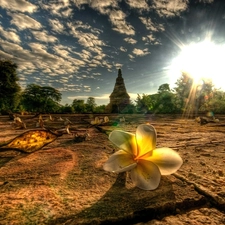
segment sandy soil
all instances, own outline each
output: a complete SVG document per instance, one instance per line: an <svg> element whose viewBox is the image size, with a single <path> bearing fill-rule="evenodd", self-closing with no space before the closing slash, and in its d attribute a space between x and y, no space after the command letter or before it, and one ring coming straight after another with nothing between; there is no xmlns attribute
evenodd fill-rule
<svg viewBox="0 0 225 225"><path fill-rule="evenodd" d="M48 115L44 115L45 127L54 131L65 128L65 118L71 120L70 130L73 134L64 133L53 142L32 153L24 153L9 149L0 151L0 224L109 224L118 224L122 222L129 224L158 224L162 225L173 224L225 224L225 116L218 116L220 122L201 125L192 119L186 119L181 116L154 115L125 115L126 122L119 122L124 115L109 115L110 125L95 127L89 125L94 115L52 115L55 120L50 122ZM106 172L102 168L104 163L112 153L118 149L108 140L108 134L114 129L120 129L131 132L135 132L137 125L150 122L156 128L158 136L157 141L157 147L170 147L179 152L184 162L180 170L175 174L168 176L163 176L158 188L153 191L143 191L133 186L128 173L116 174ZM20 116L26 124L26 129L16 129L8 116L0 116L0 142L5 142L29 130L40 129L35 127L38 119L30 116ZM89 136L86 140L79 142L75 138L75 133L81 136L88 132ZM56 120L61 116L64 121Z"/></svg>

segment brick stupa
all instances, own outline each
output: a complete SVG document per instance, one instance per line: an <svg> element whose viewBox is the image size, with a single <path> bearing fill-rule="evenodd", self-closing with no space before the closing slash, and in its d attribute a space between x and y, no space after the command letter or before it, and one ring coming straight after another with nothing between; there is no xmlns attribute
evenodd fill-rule
<svg viewBox="0 0 225 225"><path fill-rule="evenodd" d="M126 89L123 77L122 78L122 73L120 68L118 71L118 77L117 77L113 92L111 94L109 97L110 98L110 102L109 104L111 113L118 113L123 111L126 107L126 106L130 104L130 97L127 92Z"/></svg>

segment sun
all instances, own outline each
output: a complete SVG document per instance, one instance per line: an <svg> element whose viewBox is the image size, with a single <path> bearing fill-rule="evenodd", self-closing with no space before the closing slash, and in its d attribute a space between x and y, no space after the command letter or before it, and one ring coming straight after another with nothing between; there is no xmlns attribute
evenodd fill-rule
<svg viewBox="0 0 225 225"><path fill-rule="evenodd" d="M211 79L213 84L216 88L220 88L225 90L225 86L224 82L221 82L225 76L225 45L217 45L212 42L208 41L198 43L194 43L183 47L180 54L172 61L171 70L170 72L171 76L176 76L184 72L188 73L193 78L196 83L204 79Z"/></svg>

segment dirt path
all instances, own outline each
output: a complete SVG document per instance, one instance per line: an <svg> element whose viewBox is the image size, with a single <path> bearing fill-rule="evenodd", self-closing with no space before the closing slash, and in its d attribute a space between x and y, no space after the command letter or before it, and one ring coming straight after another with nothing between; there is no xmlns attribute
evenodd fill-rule
<svg viewBox="0 0 225 225"><path fill-rule="evenodd" d="M65 133L53 142L39 150L30 154L19 153L15 151L0 152L0 224L83 224L119 224L123 222L130 224L166 225L171 224L207 224L225 224L225 116L217 116L221 120L217 123L209 123L202 126L191 119L185 119L179 116L125 115L126 122L119 122L120 115L108 115L112 126L102 126L98 129L89 126L89 122L94 118L89 115L53 115L57 117L68 118L72 123L70 127L71 132L83 135L86 131L90 135L87 140L75 143L73 135ZM143 191L133 186L128 174L124 173L118 175L104 171L101 166L116 149L114 145L108 140L107 134L114 129L121 129L131 132L135 132L137 124L150 123L155 126L158 135L157 142L157 147L169 147L179 152L184 162L180 170L175 174L168 176L163 176L158 188L153 191ZM37 118L32 119L28 116L21 117L28 127L24 129L13 129L11 122L7 116L0 116L0 142L6 141L17 136L27 130L36 128ZM44 115L45 125L51 128L65 128L64 122L59 120L47 121L48 116Z"/></svg>

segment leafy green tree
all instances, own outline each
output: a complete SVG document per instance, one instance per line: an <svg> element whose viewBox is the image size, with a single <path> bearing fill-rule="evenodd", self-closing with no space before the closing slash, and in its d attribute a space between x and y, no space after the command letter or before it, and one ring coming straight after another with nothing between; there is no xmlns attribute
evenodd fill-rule
<svg viewBox="0 0 225 225"><path fill-rule="evenodd" d="M85 105L86 105L86 109L88 113L94 113L95 111L95 109L97 105L95 101L95 98L93 97L88 97L88 98Z"/></svg>
<svg viewBox="0 0 225 225"><path fill-rule="evenodd" d="M177 80L176 85L178 85L174 88L176 96L175 103L180 106L181 111L188 116L197 116L200 110L206 102L206 96L210 96L211 91L212 93L213 85L211 80L203 79L202 79L197 83L195 82L193 78L188 75L190 74L184 73L183 73L181 77Z"/></svg>
<svg viewBox="0 0 225 225"><path fill-rule="evenodd" d="M160 94L161 93L167 92L171 92L171 91L170 87L168 83L166 83L161 85L160 85L158 89L158 93Z"/></svg>
<svg viewBox="0 0 225 225"><path fill-rule="evenodd" d="M141 113L145 113L149 111L151 103L150 98L150 96L146 94L142 94L142 96L139 94L137 94L137 97L135 101L136 105L137 111Z"/></svg>
<svg viewBox="0 0 225 225"><path fill-rule="evenodd" d="M27 111L36 112L40 112L45 113L50 112L54 112L60 108L60 106L58 102L61 100L61 93L57 90L51 87L45 86L43 87L35 84L31 84L26 87L22 94L22 99L21 104L25 107Z"/></svg>
<svg viewBox="0 0 225 225"><path fill-rule="evenodd" d="M14 110L17 106L19 102L19 94L21 90L20 86L18 84L19 79L16 71L17 67L17 65L11 61L9 60L0 60L0 110L8 111L9 110Z"/></svg>
<svg viewBox="0 0 225 225"><path fill-rule="evenodd" d="M175 84L176 84L176 87L174 88L176 96L175 97L175 102L176 106L179 110L179 112L183 113L185 110L185 106L186 108L189 99L190 91L191 93L191 88L193 84L193 79L186 73L182 73L181 77L179 78Z"/></svg>
<svg viewBox="0 0 225 225"><path fill-rule="evenodd" d="M106 111L106 105L100 105L95 107L95 112L98 113L105 113Z"/></svg>
<svg viewBox="0 0 225 225"><path fill-rule="evenodd" d="M211 112L219 114L224 114L225 110L225 92L224 92L220 90L215 89L210 95L205 97L205 103L200 109L201 111L206 112Z"/></svg>
<svg viewBox="0 0 225 225"><path fill-rule="evenodd" d="M63 106L61 106L59 112L62 113L66 113L71 114L69 113L74 113L75 111L72 105L66 104Z"/></svg>
<svg viewBox="0 0 225 225"><path fill-rule="evenodd" d="M171 90L168 83L159 86L158 91L156 94L148 95L144 94L141 96L138 94L136 101L137 110L140 112L155 113L172 113L176 112L177 109L175 103L175 95Z"/></svg>
<svg viewBox="0 0 225 225"><path fill-rule="evenodd" d="M45 104L45 109L44 107L42 112L51 113L59 113L62 106L57 102L50 98Z"/></svg>
<svg viewBox="0 0 225 225"><path fill-rule="evenodd" d="M84 101L85 100L82 100L74 99L72 103L72 107L74 108L74 112L77 113L85 113L86 111L86 107Z"/></svg>
<svg viewBox="0 0 225 225"><path fill-rule="evenodd" d="M177 110L175 103L175 97L174 93L172 93L168 83L159 86L158 91L157 100L154 106L154 109L153 109L155 113L175 113Z"/></svg>
<svg viewBox="0 0 225 225"><path fill-rule="evenodd" d="M134 104L131 100L130 103L126 105L122 111L120 112L123 113L130 114L137 113L137 109L135 103Z"/></svg>
<svg viewBox="0 0 225 225"><path fill-rule="evenodd" d="M212 80L210 79L202 79L200 83L197 85L196 96L195 115L197 116L200 111L202 113L208 111L207 108L208 103L209 101L212 97L213 91L213 87Z"/></svg>
<svg viewBox="0 0 225 225"><path fill-rule="evenodd" d="M136 104L137 112L145 113L149 113L149 112L153 113L155 110L157 105L158 99L158 94L146 95L148 94L142 94L142 96L141 97L138 93L138 96L136 100L135 99Z"/></svg>
<svg viewBox="0 0 225 225"><path fill-rule="evenodd" d="M148 112L151 113L157 113L157 109L159 104L158 103L159 94L157 93L155 94L153 94L149 95L149 103Z"/></svg>

